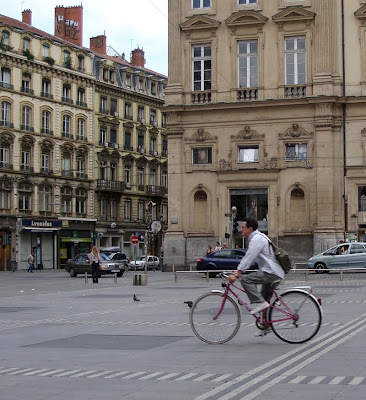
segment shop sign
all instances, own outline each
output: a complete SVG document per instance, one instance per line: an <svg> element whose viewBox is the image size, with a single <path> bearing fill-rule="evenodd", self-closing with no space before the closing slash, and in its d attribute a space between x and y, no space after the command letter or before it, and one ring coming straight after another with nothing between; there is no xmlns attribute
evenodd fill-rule
<svg viewBox="0 0 366 400"><path fill-rule="evenodd" d="M61 227L61 221L43 220L23 219L22 220L22 226L32 227L37 228L48 228Z"/></svg>

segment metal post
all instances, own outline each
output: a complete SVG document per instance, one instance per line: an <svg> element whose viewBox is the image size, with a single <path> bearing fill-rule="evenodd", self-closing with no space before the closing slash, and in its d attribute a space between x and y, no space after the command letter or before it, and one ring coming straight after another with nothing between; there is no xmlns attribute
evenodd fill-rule
<svg viewBox="0 0 366 400"><path fill-rule="evenodd" d="M86 271L85 274L85 283L88 283L88 275Z"/></svg>
<svg viewBox="0 0 366 400"><path fill-rule="evenodd" d="M177 283L178 279L178 274L176 271L174 275L175 275L175 283Z"/></svg>
<svg viewBox="0 0 366 400"><path fill-rule="evenodd" d="M305 280L308 281L308 269L306 269L305 272Z"/></svg>
<svg viewBox="0 0 366 400"><path fill-rule="evenodd" d="M114 273L114 283L117 283L117 273Z"/></svg>
<svg viewBox="0 0 366 400"><path fill-rule="evenodd" d="M206 282L209 282L209 273L210 272L206 271Z"/></svg>
<svg viewBox="0 0 366 400"><path fill-rule="evenodd" d="M343 281L343 269L341 269L340 272L340 281Z"/></svg>

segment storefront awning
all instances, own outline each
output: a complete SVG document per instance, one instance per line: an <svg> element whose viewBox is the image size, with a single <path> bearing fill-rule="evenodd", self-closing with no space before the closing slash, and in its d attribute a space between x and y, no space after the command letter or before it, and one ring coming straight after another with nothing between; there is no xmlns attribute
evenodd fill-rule
<svg viewBox="0 0 366 400"><path fill-rule="evenodd" d="M94 240L90 238L77 238L63 237L62 239L61 237L61 242L71 242L75 243L86 242L91 242Z"/></svg>
<svg viewBox="0 0 366 400"><path fill-rule="evenodd" d="M53 232L58 231L61 229L59 228L55 228L49 227L45 228L39 227L23 226L24 230L27 230L36 233L41 232L45 233L49 233Z"/></svg>

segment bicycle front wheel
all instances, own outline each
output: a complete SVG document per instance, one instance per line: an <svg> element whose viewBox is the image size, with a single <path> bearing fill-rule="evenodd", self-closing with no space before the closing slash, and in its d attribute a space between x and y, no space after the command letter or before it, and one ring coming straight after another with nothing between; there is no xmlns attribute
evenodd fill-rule
<svg viewBox="0 0 366 400"><path fill-rule="evenodd" d="M306 293L299 291L290 291L280 295L283 303L276 300L273 302L269 312L269 319L271 323L273 331L278 338L288 343L303 343L314 337L320 328L322 320L322 315L320 305L313 297ZM296 318L291 318L290 313Z"/></svg>
<svg viewBox="0 0 366 400"><path fill-rule="evenodd" d="M240 310L236 302L231 297L227 296L220 315L219 312L224 299L222 293L208 293L199 297L194 303L190 312L190 325L195 335L201 340L209 344L221 344L227 342L233 338L239 330L241 322L241 317Z"/></svg>

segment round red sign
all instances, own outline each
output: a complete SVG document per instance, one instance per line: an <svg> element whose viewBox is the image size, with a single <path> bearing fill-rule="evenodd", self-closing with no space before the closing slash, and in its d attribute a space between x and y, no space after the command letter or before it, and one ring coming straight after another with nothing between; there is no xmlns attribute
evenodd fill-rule
<svg viewBox="0 0 366 400"><path fill-rule="evenodd" d="M137 244L139 243L139 239L137 235L132 235L131 238L131 243L133 244Z"/></svg>

